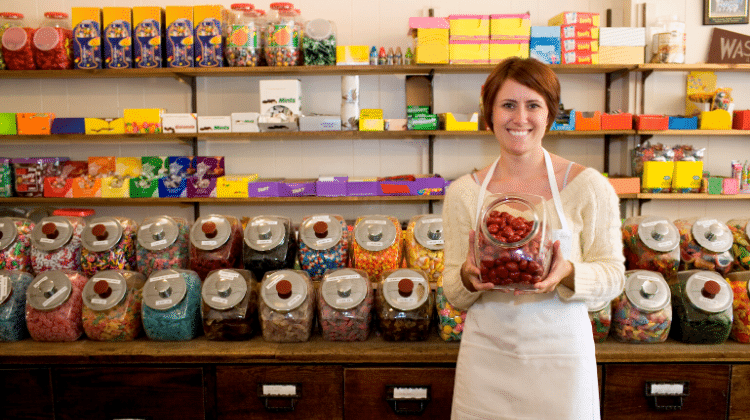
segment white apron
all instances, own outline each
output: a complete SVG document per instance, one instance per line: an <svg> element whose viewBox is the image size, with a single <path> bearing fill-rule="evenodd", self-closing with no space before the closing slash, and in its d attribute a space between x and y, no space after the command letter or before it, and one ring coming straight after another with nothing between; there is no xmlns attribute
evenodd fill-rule
<svg viewBox="0 0 750 420"><path fill-rule="evenodd" d="M599 419L599 397L594 343L585 302L563 302L556 293L515 295L508 293L486 292L469 308L461 341L457 364L451 420L479 419L580 420ZM564 214L550 157L545 149L544 154L552 196L562 229L551 232L553 240L560 239L564 255L569 255L572 240ZM490 168L478 194L478 207L474 222L480 213L488 183L500 158Z"/></svg>

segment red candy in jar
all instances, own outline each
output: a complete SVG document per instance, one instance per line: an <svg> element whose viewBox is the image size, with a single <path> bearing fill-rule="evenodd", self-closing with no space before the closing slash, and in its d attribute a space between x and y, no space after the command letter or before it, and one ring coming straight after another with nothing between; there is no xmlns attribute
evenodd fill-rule
<svg viewBox="0 0 750 420"><path fill-rule="evenodd" d="M628 270L634 270L638 269L659 272L669 283L675 279L680 263L680 236L677 227L664 217L656 216L636 216L627 219L623 224L622 229L625 256Z"/></svg>
<svg viewBox="0 0 750 420"><path fill-rule="evenodd" d="M81 270L86 276L91 276L100 271L111 270L136 270L136 259L135 246L137 225L132 219L121 217L100 217L92 220L84 229L82 235Z"/></svg>
<svg viewBox="0 0 750 420"><path fill-rule="evenodd" d="M8 26L3 32L0 41L3 56L7 69L12 70L32 70L36 69L32 48L31 44L35 29L26 26L24 19L24 15L20 13L3 13L1 16Z"/></svg>
<svg viewBox="0 0 750 420"><path fill-rule="evenodd" d="M32 238L31 261L34 272L38 274L48 270L71 270L76 271L80 270L81 248L81 237L85 224L84 219L80 217L68 216L48 216L37 223L32 231Z"/></svg>
<svg viewBox="0 0 750 420"><path fill-rule="evenodd" d="M723 275L728 274L734 266L734 256L732 252L733 234L727 225L711 217L696 217L685 219L680 219L673 221L680 233L680 242L681 258L680 271L685 271L693 269L715 271Z"/></svg>
<svg viewBox="0 0 750 420"><path fill-rule="evenodd" d="M34 55L35 64L38 69L73 69L72 28L67 13L61 12L46 12L44 15L46 19L40 28L35 31L32 43L32 48Z"/></svg>
<svg viewBox="0 0 750 420"><path fill-rule="evenodd" d="M352 252L352 266L366 272L370 278L378 278L383 271L396 269L401 266L402 254L403 231L399 222L395 217L380 215L361 216L356 220L353 231Z"/></svg>
<svg viewBox="0 0 750 420"><path fill-rule="evenodd" d="M475 238L475 254L482 282L492 282L496 289L517 290L526 290L533 289L533 285L543 280L547 275L551 260L551 242L548 237L549 233L545 222L544 201L542 197L523 194L492 194L487 197L478 221Z"/></svg>
<svg viewBox="0 0 750 420"><path fill-rule="evenodd" d="M75 341L82 336L84 332L82 320L82 292L88 279L79 272L67 270L53 270L38 275L27 289L26 316L27 327L32 338L36 341Z"/></svg>
<svg viewBox="0 0 750 420"><path fill-rule="evenodd" d="M31 258L31 233L35 225L31 220L25 218L7 217L2 217L0 220L0 269L24 271L25 272L32 273Z"/></svg>
<svg viewBox="0 0 750 420"><path fill-rule="evenodd" d="M190 230L190 269L196 272L203 281L212 270L224 268L242 268L242 262L243 231L242 226L238 219L232 216L210 215L197 219Z"/></svg>

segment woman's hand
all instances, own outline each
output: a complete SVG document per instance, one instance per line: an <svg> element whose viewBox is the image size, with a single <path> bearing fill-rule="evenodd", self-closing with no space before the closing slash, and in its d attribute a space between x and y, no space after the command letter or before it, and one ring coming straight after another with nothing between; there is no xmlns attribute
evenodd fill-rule
<svg viewBox="0 0 750 420"><path fill-rule="evenodd" d="M475 264L476 259L474 249L475 235L475 231L471 230L469 234L469 248L466 260L462 265L460 271L460 277L465 287L472 292L489 290L493 289L494 285L488 282L482 282L480 279L480 270Z"/></svg>
<svg viewBox="0 0 750 420"><path fill-rule="evenodd" d="M562 282L566 286L573 289L573 280L572 276L573 272L573 266L569 261L564 258L560 249L560 241L555 241L552 248L552 259L549 273L543 281L534 284L535 293L546 293L554 291L557 286Z"/></svg>

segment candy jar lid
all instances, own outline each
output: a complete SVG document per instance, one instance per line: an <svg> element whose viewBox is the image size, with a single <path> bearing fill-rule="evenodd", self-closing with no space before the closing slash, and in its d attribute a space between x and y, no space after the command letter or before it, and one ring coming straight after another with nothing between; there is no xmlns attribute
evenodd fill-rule
<svg viewBox="0 0 750 420"><path fill-rule="evenodd" d="M712 252L723 252L729 250L733 242L733 235L727 226L723 223L714 218L704 217L696 220L692 227L692 232L693 236L700 246Z"/></svg>
<svg viewBox="0 0 750 420"><path fill-rule="evenodd" d="M0 15L1 18L13 20L19 20L24 19L24 15L20 13L12 12L2 12Z"/></svg>
<svg viewBox="0 0 750 420"><path fill-rule="evenodd" d="M51 270L39 274L32 282L27 291L27 301L34 309L45 311L54 309L60 306L67 301L71 294L72 290L72 284L69 278L65 272L61 270Z"/></svg>
<svg viewBox="0 0 750 420"><path fill-rule="evenodd" d="M9 246L16 241L18 231L15 222L14 218L6 217L0 217L0 250L6 249Z"/></svg>
<svg viewBox="0 0 750 420"><path fill-rule="evenodd" d="M587 302L587 308L588 312L598 312L604 309L609 305L611 304L611 301L605 300L603 301Z"/></svg>
<svg viewBox="0 0 750 420"><path fill-rule="evenodd" d="M381 280L381 291L386 302L392 307L401 311L411 311L417 309L427 301L430 291L429 284L424 275L420 271L404 268L393 271Z"/></svg>
<svg viewBox="0 0 750 420"><path fill-rule="evenodd" d="M679 280L684 280L684 292L686 297L691 304L702 311L709 313L720 313L732 307L734 295L730 285L721 275L713 271L699 270L689 270L678 273Z"/></svg>
<svg viewBox="0 0 750 420"><path fill-rule="evenodd" d="M251 275L249 271L236 269L222 269L211 271L203 282L202 291L202 300L210 307L217 310L224 310L232 308L241 303L245 297L248 291L246 279Z"/></svg>
<svg viewBox="0 0 750 420"><path fill-rule="evenodd" d="M254 10L255 6L253 4L249 3L234 3L230 5L231 10L246 11L250 11Z"/></svg>
<svg viewBox="0 0 750 420"><path fill-rule="evenodd" d="M287 228L290 224L290 219L278 216L256 216L248 222L244 231L244 242L251 248L257 251L268 251L280 246L286 237Z"/></svg>
<svg viewBox="0 0 750 420"><path fill-rule="evenodd" d="M106 270L95 273L86 283L83 290L83 303L89 308L95 311L102 311L110 309L114 307L124 299L128 290L127 278L120 272L116 270Z"/></svg>
<svg viewBox="0 0 750 420"><path fill-rule="evenodd" d="M122 238L123 228L119 221L113 217L100 217L94 219L84 228L81 239L83 247L92 252L102 252L113 248Z"/></svg>
<svg viewBox="0 0 750 420"><path fill-rule="evenodd" d="M50 11L44 13L45 18L52 19L66 19L68 18L68 14L64 12Z"/></svg>
<svg viewBox="0 0 750 420"><path fill-rule="evenodd" d="M313 39L318 40L322 40L326 39L335 34L335 29L332 22L326 19L318 18L317 19L313 19L307 22L305 26L305 35Z"/></svg>
<svg viewBox="0 0 750 420"><path fill-rule="evenodd" d="M32 245L36 248L43 251L53 251L65 245L72 237L74 232L74 228L70 221L65 216L51 216L41 220L34 228L31 235Z"/></svg>
<svg viewBox="0 0 750 420"><path fill-rule="evenodd" d="M443 227L443 221L442 217L431 215L424 215L417 218L414 225L414 235L417 242L423 247L432 250L442 250L444 246Z"/></svg>
<svg viewBox="0 0 750 420"><path fill-rule="evenodd" d="M365 274L358 270L345 268L327 272L321 283L320 292L324 301L333 308L339 310L349 310L356 307L364 301L368 294L368 290L371 286Z"/></svg>
<svg viewBox="0 0 750 420"><path fill-rule="evenodd" d="M300 240L311 249L316 250L324 250L329 249L339 243L343 235L343 231L342 226L338 218L332 215L314 215L304 220L299 228Z"/></svg>
<svg viewBox="0 0 750 420"><path fill-rule="evenodd" d="M370 215L362 218L354 227L354 236L359 246L368 251L375 252L381 251L388 248L394 244L398 233L397 228L390 217L381 215Z"/></svg>
<svg viewBox="0 0 750 420"><path fill-rule="evenodd" d="M190 239L192 244L198 249L206 251L214 250L224 245L228 240L232 233L232 225L227 217L219 215L211 215L198 218L193 225L190 232Z"/></svg>
<svg viewBox="0 0 750 420"><path fill-rule="evenodd" d="M481 228L483 236L499 246L506 247L520 247L534 238L542 227L542 220L539 213L541 206L544 201L542 197L528 194L493 194L489 196L490 201L484 205L481 221ZM490 227L492 218L502 217L505 212L512 218L512 223L532 223L528 227L528 231L523 237L507 232L502 227L494 233ZM510 229L516 231L522 227L510 225Z"/></svg>
<svg viewBox="0 0 750 420"><path fill-rule="evenodd" d="M649 216L640 221L638 225L638 235L640 240L649 248L655 251L662 252L666 252L674 250L679 244L680 237L678 229L666 218L655 216Z"/></svg>
<svg viewBox="0 0 750 420"><path fill-rule="evenodd" d="M147 306L155 310L167 310L179 304L185 297L187 293L187 284L183 275L179 270L161 270L154 273L148 279L143 288L143 303Z"/></svg>
<svg viewBox="0 0 750 420"><path fill-rule="evenodd" d="M157 216L146 218L139 228L137 234L137 240L140 246L150 251L160 251L174 244L179 235L179 225L176 220L169 216Z"/></svg>
<svg viewBox="0 0 750 420"><path fill-rule="evenodd" d="M624 292L629 301L636 307L641 310L648 312L652 312L663 309L670 304L671 298L671 293L669 286L660 273L651 271L641 270L626 271L626 279Z"/></svg>
<svg viewBox="0 0 750 420"><path fill-rule="evenodd" d="M8 270L0 270L0 305L4 304L8 299L12 295L13 291L11 280L11 272Z"/></svg>
<svg viewBox="0 0 750 420"><path fill-rule="evenodd" d="M261 297L267 306L271 309L277 312L288 312L293 310L300 306L305 300L310 292L308 289L308 282L306 273L294 270L284 269L265 274L261 287Z"/></svg>

